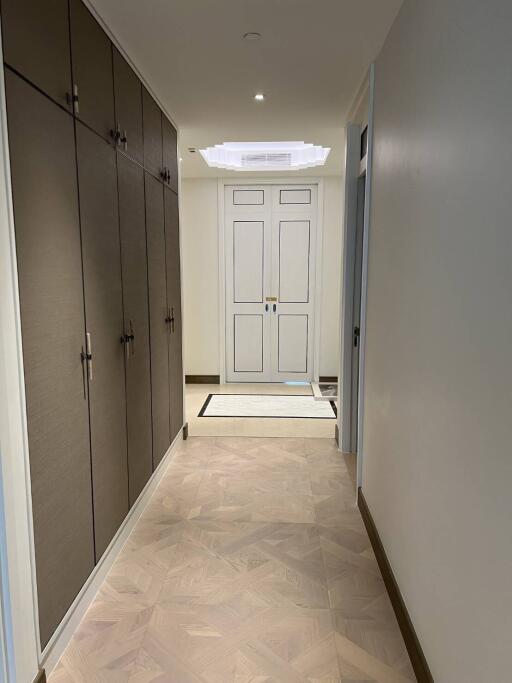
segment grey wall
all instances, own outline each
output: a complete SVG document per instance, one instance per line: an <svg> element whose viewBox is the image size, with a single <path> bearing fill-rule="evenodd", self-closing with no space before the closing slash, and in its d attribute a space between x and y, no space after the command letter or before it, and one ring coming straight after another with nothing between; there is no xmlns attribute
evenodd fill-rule
<svg viewBox="0 0 512 683"><path fill-rule="evenodd" d="M375 142L372 219L370 239L363 470L363 489L437 683L503 683L510 680L510 655L512 643L512 145L512 3L508 0L429 0L425 2L406 0L378 59L376 66Z"/></svg>

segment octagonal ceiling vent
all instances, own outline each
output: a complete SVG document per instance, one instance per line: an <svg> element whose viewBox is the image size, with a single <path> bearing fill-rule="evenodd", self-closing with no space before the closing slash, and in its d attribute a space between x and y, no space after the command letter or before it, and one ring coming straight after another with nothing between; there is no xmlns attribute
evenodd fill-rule
<svg viewBox="0 0 512 683"><path fill-rule="evenodd" d="M296 170L325 165L324 164L331 149L302 142L227 142L199 150L209 167L240 171Z"/></svg>

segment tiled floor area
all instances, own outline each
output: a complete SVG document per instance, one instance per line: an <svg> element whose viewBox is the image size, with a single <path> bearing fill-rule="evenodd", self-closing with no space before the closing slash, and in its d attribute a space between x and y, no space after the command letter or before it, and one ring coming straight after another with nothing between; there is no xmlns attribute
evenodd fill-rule
<svg viewBox="0 0 512 683"><path fill-rule="evenodd" d="M325 439L189 438L176 453L160 485L48 683L405 683L415 680L365 529L354 501L354 462L337 451L333 441Z"/></svg>
<svg viewBox="0 0 512 683"><path fill-rule="evenodd" d="M304 419L296 418L292 419L278 418L226 418L198 417L199 412L210 393L269 394L313 394L311 387L307 385L289 385L281 383L265 384L221 384L220 385L186 384L186 416L189 426L189 435L194 436L242 436L257 437L262 436L287 438L294 437L334 439L335 424L336 420L328 419Z"/></svg>

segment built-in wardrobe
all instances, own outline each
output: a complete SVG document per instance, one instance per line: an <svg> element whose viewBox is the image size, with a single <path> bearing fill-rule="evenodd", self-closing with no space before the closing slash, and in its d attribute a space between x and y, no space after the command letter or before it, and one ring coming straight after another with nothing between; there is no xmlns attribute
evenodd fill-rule
<svg viewBox="0 0 512 683"><path fill-rule="evenodd" d="M176 130L81 0L1 0L2 36L24 364L37 586L41 643L44 648L183 425L183 391L177 149Z"/></svg>

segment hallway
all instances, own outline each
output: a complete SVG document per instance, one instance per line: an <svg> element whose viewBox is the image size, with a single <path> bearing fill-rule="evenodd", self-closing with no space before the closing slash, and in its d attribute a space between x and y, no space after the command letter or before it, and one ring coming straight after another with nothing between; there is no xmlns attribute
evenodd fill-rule
<svg viewBox="0 0 512 683"><path fill-rule="evenodd" d="M196 438L182 442L152 499L53 674L49 683L81 683L96 681L140 683L336 683L341 682L404 683L415 680L401 636L362 521L355 504L355 461L337 451L333 440L323 439Z"/></svg>

